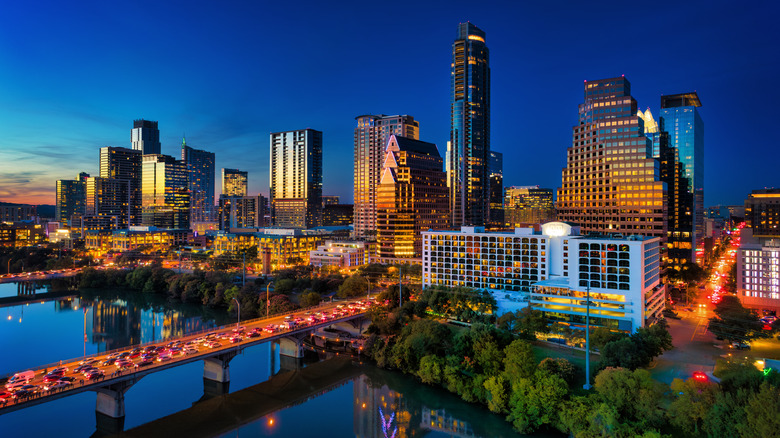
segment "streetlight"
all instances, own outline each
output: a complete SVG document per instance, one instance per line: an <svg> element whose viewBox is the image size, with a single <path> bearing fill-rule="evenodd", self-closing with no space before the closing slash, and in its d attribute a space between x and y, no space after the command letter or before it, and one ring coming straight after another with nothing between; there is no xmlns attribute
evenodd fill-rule
<svg viewBox="0 0 780 438"><path fill-rule="evenodd" d="M367 297L367 301L370 297L370 293L371 289L370 279L367 279L368 284Z"/></svg>
<svg viewBox="0 0 780 438"><path fill-rule="evenodd" d="M238 311L237 313L238 315L237 326L236 329L238 334L240 329L240 303L235 297L231 300L235 301L238 307Z"/></svg>
<svg viewBox="0 0 780 438"><path fill-rule="evenodd" d="M586 382L583 386L583 389L587 390L591 390L590 379L590 352L589 329L590 328L589 321L590 299L590 291L589 280L587 280L586 297L586 346L585 350L586 364Z"/></svg>
<svg viewBox="0 0 780 438"><path fill-rule="evenodd" d="M11 259L10 256L8 261L7 268L7 273L10 274L10 265Z"/></svg>
<svg viewBox="0 0 780 438"><path fill-rule="evenodd" d="M267 300L266 304L267 314L267 318L269 317L270 305L270 287L273 283L274 282L269 282L267 285Z"/></svg>

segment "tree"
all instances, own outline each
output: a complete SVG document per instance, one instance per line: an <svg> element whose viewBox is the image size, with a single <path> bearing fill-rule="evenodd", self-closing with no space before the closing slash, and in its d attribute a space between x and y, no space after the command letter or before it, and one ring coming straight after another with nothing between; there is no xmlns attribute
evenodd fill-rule
<svg viewBox="0 0 780 438"><path fill-rule="evenodd" d="M560 404L568 393L569 389L565 381L559 377L541 370L537 370L532 379L522 378L513 386L509 406L510 412L507 418L513 425L516 430L522 433L529 433L538 429L542 426L557 423Z"/></svg>
<svg viewBox="0 0 780 438"><path fill-rule="evenodd" d="M364 295L368 290L368 283L366 279L358 275L351 275L338 289L337 296L340 298L347 298Z"/></svg>
<svg viewBox="0 0 780 438"><path fill-rule="evenodd" d="M594 387L602 401L615 408L621 422L641 430L662 425L663 414L661 407L664 389L652 379L649 372L645 370L637 370L633 371L622 368L605 368L596 377Z"/></svg>
<svg viewBox="0 0 780 438"><path fill-rule="evenodd" d="M694 434L698 434L704 420L708 413L714 405L719 388L717 385L707 382L701 382L691 378L685 381L678 379L674 379L671 385L672 392L676 398L670 405L667 411L667 417L672 425L679 428L688 435Z"/></svg>
<svg viewBox="0 0 780 438"><path fill-rule="evenodd" d="M756 314L752 310L744 308L739 300L736 296L728 295L724 295L713 311L717 314L709 320L708 330L717 336L722 337L731 341L748 341L758 337L766 336L763 330L763 325Z"/></svg>
<svg viewBox="0 0 780 438"><path fill-rule="evenodd" d="M532 308L529 306L514 312L509 312L501 316L497 321L499 328L518 335L523 339L536 340L536 333L548 333L550 330L546 319L541 311Z"/></svg>
<svg viewBox="0 0 780 438"><path fill-rule="evenodd" d="M417 374L424 383L432 385L441 383L445 365L445 361L443 358L430 354L423 357L420 361L420 365Z"/></svg>
<svg viewBox="0 0 780 438"><path fill-rule="evenodd" d="M573 383L575 375L575 370L571 363L567 360L563 358L551 358L549 357L544 359L539 363L538 368L552 374L558 375L570 385Z"/></svg>
<svg viewBox="0 0 780 438"><path fill-rule="evenodd" d="M321 302L322 298L320 294L310 290L306 290L299 298L299 304L303 307L311 307L317 305Z"/></svg>
<svg viewBox="0 0 780 438"><path fill-rule="evenodd" d="M511 392L511 388L507 379L501 375L493 376L486 380L483 385L488 393L488 408L495 413L508 413L508 402Z"/></svg>
<svg viewBox="0 0 780 438"><path fill-rule="evenodd" d="M738 396L730 393L721 391L716 394L714 403L707 413L704 419L702 428L706 432L708 437L717 438L740 438L740 431L746 426L745 404L739 402L739 399L747 399L747 397L742 395L745 391L740 388Z"/></svg>
<svg viewBox="0 0 780 438"><path fill-rule="evenodd" d="M664 352L673 348L671 336L668 332L666 322L662 320L649 328L640 328L630 336L608 342L601 350L601 359L600 364L601 368L612 367L618 367L627 368L631 370L649 365L652 360Z"/></svg>
<svg viewBox="0 0 780 438"><path fill-rule="evenodd" d="M762 437L777 436L780 431L780 417L777 412L780 412L780 393L776 387L766 382L762 383L758 392L753 394L749 399L745 407L746 423L741 431L743 437Z"/></svg>
<svg viewBox="0 0 780 438"><path fill-rule="evenodd" d="M600 350L609 342L618 340L626 336L621 333L614 332L608 328L604 327L597 327L591 332L590 339L591 347Z"/></svg>
<svg viewBox="0 0 780 438"><path fill-rule="evenodd" d="M283 279L275 282L274 285L274 292L282 294L288 294L294 290L295 284L295 280L289 279Z"/></svg>
<svg viewBox="0 0 780 438"><path fill-rule="evenodd" d="M504 373L508 380L513 386L519 383L521 379L526 379L532 377L537 369L537 365L531 344L523 340L518 339L509 344L504 350Z"/></svg>

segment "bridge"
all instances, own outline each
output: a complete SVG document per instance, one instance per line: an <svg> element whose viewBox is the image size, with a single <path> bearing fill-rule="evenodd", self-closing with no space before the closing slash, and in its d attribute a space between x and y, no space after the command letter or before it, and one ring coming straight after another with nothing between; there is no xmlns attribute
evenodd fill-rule
<svg viewBox="0 0 780 438"><path fill-rule="evenodd" d="M125 416L124 401L125 392L146 375L202 360L204 364L203 381L205 394L226 393L230 379L229 363L243 349L272 341L272 350L278 347L280 355L296 360L304 357L302 341L317 329L333 325L350 327L361 332L367 310L356 309L326 321L306 322L290 329L285 329L270 333L262 331L259 337L244 337L237 343L214 341L214 348L195 344L196 353L171 358L165 361L156 361L147 366L118 369L113 365L101 366L110 354L151 346L163 346L173 341L188 342L212 333L232 336L236 325L229 325L159 342L131 346L118 350L104 352L85 357L34 368L35 376L28 384L41 386L46 372L59 366L68 368L66 375L79 376L74 384L58 390L40 391L25 397L11 398L0 404L0 415L88 391L97 392L96 409L97 424L102 426L103 431L115 433L123 429ZM247 334L253 328L261 329L271 324L278 325L285 321L285 317L304 318L312 313L336 310L340 302L329 302L315 307L284 314L240 322ZM93 365L105 372L104 377L93 380L83 380L78 373L72 374L79 363L87 360L99 360Z"/></svg>
<svg viewBox="0 0 780 438"><path fill-rule="evenodd" d="M55 279L68 278L73 277L79 274L82 268L76 268L72 269L67 269L55 271L46 271L21 273L0 275L0 284L17 282L44 281Z"/></svg>

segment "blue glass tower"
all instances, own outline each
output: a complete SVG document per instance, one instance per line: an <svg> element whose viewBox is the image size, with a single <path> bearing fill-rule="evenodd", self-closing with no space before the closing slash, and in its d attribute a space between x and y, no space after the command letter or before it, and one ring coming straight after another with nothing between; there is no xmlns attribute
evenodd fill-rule
<svg viewBox="0 0 780 438"><path fill-rule="evenodd" d="M451 226L456 227L463 225L486 225L489 219L490 184L488 170L490 155L490 81L489 52L485 42L485 32L470 23L459 23L457 37L452 46L451 79L451 129L447 155L448 184L450 193Z"/></svg>
<svg viewBox="0 0 780 438"><path fill-rule="evenodd" d="M187 169L188 187L190 191L190 222L205 222L214 220L215 216L215 154L207 151L195 149L186 145L186 139L183 138L181 156L182 161L186 163Z"/></svg>
<svg viewBox="0 0 780 438"><path fill-rule="evenodd" d="M690 209L692 216L692 236L691 261L695 261L695 250L704 233L703 215L704 211L704 189L703 184L704 170L703 166L704 128L698 109L702 105L696 92L661 96L661 103L660 116L663 120L664 129L668 134L669 147L673 149L682 166L682 176L688 180L687 184L692 204Z"/></svg>

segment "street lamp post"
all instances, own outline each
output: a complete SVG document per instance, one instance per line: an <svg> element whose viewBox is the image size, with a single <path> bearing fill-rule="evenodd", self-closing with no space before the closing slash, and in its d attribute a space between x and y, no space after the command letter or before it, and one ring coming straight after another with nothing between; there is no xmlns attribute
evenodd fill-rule
<svg viewBox="0 0 780 438"><path fill-rule="evenodd" d="M231 300L235 301L238 307L238 310L237 314L238 316L237 325L236 329L238 334L238 330L240 330L240 303L235 297Z"/></svg>
<svg viewBox="0 0 780 438"><path fill-rule="evenodd" d="M274 282L269 282L267 285L267 297L266 306L267 314L267 318L269 317L270 305L270 287L273 283Z"/></svg>
<svg viewBox="0 0 780 438"><path fill-rule="evenodd" d="M367 295L367 299L371 298L370 297L371 286L370 279L367 279L368 285Z"/></svg>
<svg viewBox="0 0 780 438"><path fill-rule="evenodd" d="M589 321L590 299L590 292L589 279L588 281L586 291L586 344L585 353L586 362L585 360L586 368L586 382L583 386L583 389L587 390L591 390L590 377L590 352L589 329L590 328Z"/></svg>
<svg viewBox="0 0 780 438"><path fill-rule="evenodd" d="M7 274L10 274L10 265L11 259L10 256L7 264Z"/></svg>

